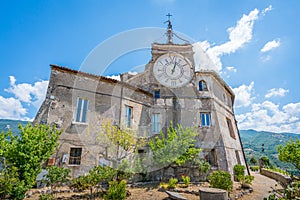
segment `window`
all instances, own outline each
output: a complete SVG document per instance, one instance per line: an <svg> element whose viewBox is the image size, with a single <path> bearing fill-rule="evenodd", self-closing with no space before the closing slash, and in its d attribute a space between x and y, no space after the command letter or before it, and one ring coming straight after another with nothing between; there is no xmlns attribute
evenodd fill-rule
<svg viewBox="0 0 300 200"><path fill-rule="evenodd" d="M132 112L132 107L126 106L125 107L125 124L127 128L131 127Z"/></svg>
<svg viewBox="0 0 300 200"><path fill-rule="evenodd" d="M160 129L160 114L152 114L152 132L157 133L159 133Z"/></svg>
<svg viewBox="0 0 300 200"><path fill-rule="evenodd" d="M82 148L71 148L70 151L69 165L80 165L81 161Z"/></svg>
<svg viewBox="0 0 300 200"><path fill-rule="evenodd" d="M233 139L236 139L232 124L231 120L228 118L226 118L227 123L230 135Z"/></svg>
<svg viewBox="0 0 300 200"><path fill-rule="evenodd" d="M210 126L211 125L210 118L210 113L200 113L201 122L201 126Z"/></svg>
<svg viewBox="0 0 300 200"><path fill-rule="evenodd" d="M239 152L236 150L235 152L238 165L239 164L241 164L240 155L239 157Z"/></svg>
<svg viewBox="0 0 300 200"><path fill-rule="evenodd" d="M76 118L76 122L81 122L85 123L86 121L87 112L88 106L88 100L82 98L78 98L77 105Z"/></svg>
<svg viewBox="0 0 300 200"><path fill-rule="evenodd" d="M199 91L208 91L207 85L205 81L204 80L200 80L202 81L199 81Z"/></svg>
<svg viewBox="0 0 300 200"><path fill-rule="evenodd" d="M155 99L160 98L160 90L156 90L155 89L154 94Z"/></svg>
<svg viewBox="0 0 300 200"><path fill-rule="evenodd" d="M212 149L210 152L209 151L205 157L205 160L212 166L217 166L216 157L216 153L215 149Z"/></svg>

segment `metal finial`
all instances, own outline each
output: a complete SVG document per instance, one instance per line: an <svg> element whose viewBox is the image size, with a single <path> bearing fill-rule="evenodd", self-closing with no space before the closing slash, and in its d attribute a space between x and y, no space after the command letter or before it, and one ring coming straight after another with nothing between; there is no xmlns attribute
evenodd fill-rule
<svg viewBox="0 0 300 200"><path fill-rule="evenodd" d="M170 19L171 15L172 16L169 12L166 16L168 17L168 19L165 23L169 22L168 23L168 30L167 31L168 43L173 43L172 40L173 34L172 25Z"/></svg>

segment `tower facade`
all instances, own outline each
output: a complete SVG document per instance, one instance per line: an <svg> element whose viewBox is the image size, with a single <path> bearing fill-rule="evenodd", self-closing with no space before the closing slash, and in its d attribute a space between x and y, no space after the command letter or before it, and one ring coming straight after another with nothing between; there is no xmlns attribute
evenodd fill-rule
<svg viewBox="0 0 300 200"><path fill-rule="evenodd" d="M50 165L56 165L70 168L73 177L86 173L96 165L111 165L107 151L109 146L98 142L104 139L99 136L102 122L109 119L114 127L129 128L141 137L151 138L161 132L166 132L170 124L179 124L185 127L194 127L198 134L195 145L203 150L199 156L206 159L211 165L213 169L225 170L233 174L233 168L237 163L247 166L233 110L234 98L234 93L219 75L215 71L203 70L195 71L194 52L191 44L173 44L171 38L167 44L152 43L151 58L143 72L134 75L127 73L121 75L120 81L55 65L51 65L51 74L46 97L35 119L35 123L55 125L63 131L59 140L60 144L56 152L49 161ZM172 36L172 26L168 37Z"/></svg>

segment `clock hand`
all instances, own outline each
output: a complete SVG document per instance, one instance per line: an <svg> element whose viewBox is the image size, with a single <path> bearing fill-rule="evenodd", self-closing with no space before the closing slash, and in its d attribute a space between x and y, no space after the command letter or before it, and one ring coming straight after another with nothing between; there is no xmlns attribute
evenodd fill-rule
<svg viewBox="0 0 300 200"><path fill-rule="evenodd" d="M172 75L175 71L175 68L177 63L175 62L174 66L171 72Z"/></svg>

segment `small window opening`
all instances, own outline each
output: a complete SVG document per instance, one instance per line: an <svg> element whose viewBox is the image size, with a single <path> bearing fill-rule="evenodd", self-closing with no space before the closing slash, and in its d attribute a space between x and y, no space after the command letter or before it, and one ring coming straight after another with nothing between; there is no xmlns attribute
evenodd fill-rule
<svg viewBox="0 0 300 200"><path fill-rule="evenodd" d="M199 91L208 91L208 88L206 82L204 80L200 80L202 81L199 81Z"/></svg>
<svg viewBox="0 0 300 200"><path fill-rule="evenodd" d="M160 90L156 90L155 89L154 94L155 99L160 98Z"/></svg>

